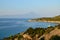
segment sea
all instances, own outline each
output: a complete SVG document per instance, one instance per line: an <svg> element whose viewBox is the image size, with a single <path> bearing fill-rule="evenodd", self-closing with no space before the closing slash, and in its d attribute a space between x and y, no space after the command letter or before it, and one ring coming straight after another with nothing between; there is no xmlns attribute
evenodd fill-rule
<svg viewBox="0 0 60 40"><path fill-rule="evenodd" d="M49 24L50 25L53 26L58 25L56 23L52 23L42 22L29 22L27 21L31 19L27 18L0 18L0 39L2 39L6 37L10 37L8 36L13 35L26 31L29 27L36 28L40 27L43 28L47 28Z"/></svg>

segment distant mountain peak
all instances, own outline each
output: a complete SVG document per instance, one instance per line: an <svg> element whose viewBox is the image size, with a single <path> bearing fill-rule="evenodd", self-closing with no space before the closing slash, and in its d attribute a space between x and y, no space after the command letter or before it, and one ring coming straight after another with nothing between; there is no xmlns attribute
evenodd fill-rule
<svg viewBox="0 0 60 40"><path fill-rule="evenodd" d="M31 12L24 14L19 17L26 18L38 18L40 16L36 13L34 12Z"/></svg>

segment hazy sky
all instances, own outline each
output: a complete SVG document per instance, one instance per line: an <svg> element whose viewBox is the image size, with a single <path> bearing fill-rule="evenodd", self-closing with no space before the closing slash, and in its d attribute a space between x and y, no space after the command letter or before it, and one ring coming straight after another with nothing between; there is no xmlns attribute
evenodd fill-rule
<svg viewBox="0 0 60 40"><path fill-rule="evenodd" d="M30 13L28 12L33 12L39 15L46 16L50 16L59 15L60 13L60 0L0 0L0 17L3 16L1 17L8 16L13 16L11 15L17 16L23 14Z"/></svg>

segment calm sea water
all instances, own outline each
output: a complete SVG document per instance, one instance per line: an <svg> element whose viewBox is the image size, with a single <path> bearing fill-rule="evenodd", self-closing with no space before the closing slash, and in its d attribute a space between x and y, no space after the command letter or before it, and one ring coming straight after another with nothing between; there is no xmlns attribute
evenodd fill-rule
<svg viewBox="0 0 60 40"><path fill-rule="evenodd" d="M29 27L35 28L40 27L44 28L48 27L49 23L51 26L55 26L57 24L51 23L39 22L30 22L26 21L30 19L15 19L9 18L11 19L5 18L0 18L0 39L5 38L3 37L8 37L8 36L17 34L17 33L26 31Z"/></svg>

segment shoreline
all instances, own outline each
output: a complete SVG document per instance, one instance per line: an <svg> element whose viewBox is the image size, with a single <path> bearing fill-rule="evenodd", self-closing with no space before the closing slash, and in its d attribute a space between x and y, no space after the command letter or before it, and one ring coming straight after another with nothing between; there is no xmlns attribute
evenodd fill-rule
<svg viewBox="0 0 60 40"><path fill-rule="evenodd" d="M58 28L60 25L58 26L58 25L56 27L54 26L54 27L46 28L46 29L42 28L42 29L40 28L38 29L38 28L34 29L33 28L31 29L31 28L27 30L32 30L31 32L33 32L36 33L38 31L38 34L33 35L33 37L29 34L30 33L30 31L25 31L26 33L23 32L18 34L18 35L17 34L15 36L11 36L6 38L4 38L4 40L13 40L14 39L14 40L18 40L19 38L20 40L25 40L25 39L28 40L29 39L29 40L33 40L33 39L37 38L36 40L39 40L44 37L45 39L46 40L47 37L48 36L48 39L50 39L52 36L54 36L54 35L60 35L60 29ZM41 34L41 36L39 35L40 34L40 32L42 32L43 34ZM49 36L50 35L52 34L52 36ZM33 31L33 30L36 30L36 31ZM48 31L47 29L49 29ZM39 30L39 29L41 29ZM41 30L43 30L41 31ZM44 31L44 30L46 30ZM57 32L55 33L55 32ZM32 34L34 34L32 33ZM46 36L46 35L48 35ZM34 38L34 37L36 37ZM51 37L49 38L49 37ZM33 30L32 29L33 29ZM39 37L39 38L38 37Z"/></svg>
<svg viewBox="0 0 60 40"><path fill-rule="evenodd" d="M37 20L39 21L33 20L28 20L28 22L44 22L51 23L55 23L60 24L60 21L47 21Z"/></svg>

